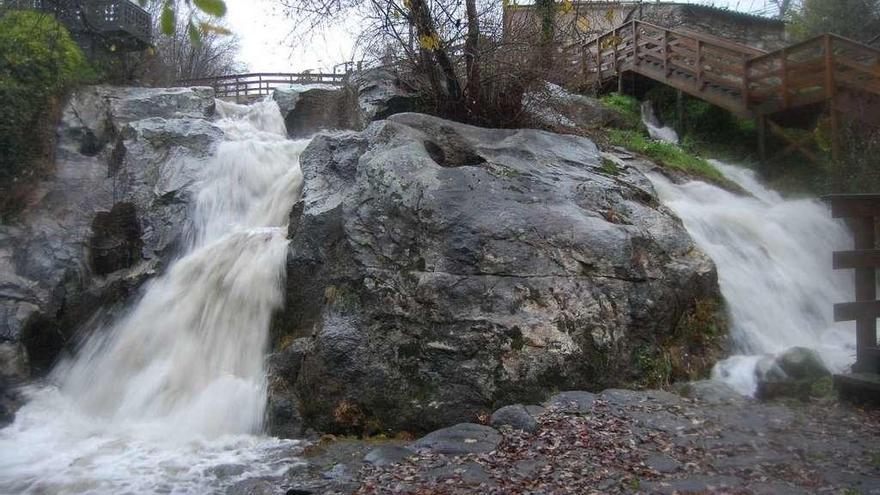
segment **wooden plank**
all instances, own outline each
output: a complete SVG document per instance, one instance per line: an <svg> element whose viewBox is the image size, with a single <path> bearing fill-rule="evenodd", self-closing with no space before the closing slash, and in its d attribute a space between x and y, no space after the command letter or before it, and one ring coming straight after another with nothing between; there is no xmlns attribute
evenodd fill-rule
<svg viewBox="0 0 880 495"><path fill-rule="evenodd" d="M849 195L828 195L823 198L831 204L831 213L833 218L855 218L880 217L880 194L851 194Z"/></svg>
<svg viewBox="0 0 880 495"><path fill-rule="evenodd" d="M863 314L861 318L856 318L857 344L857 350L856 363L853 369L857 371L873 368L876 362L867 352L868 348L877 347L876 331L877 327L877 318L868 314ZM855 273L855 293L857 304L864 304L878 303L876 289L876 270L872 268L856 268ZM872 216L849 221L853 232L855 248L859 250L872 249L876 248L875 231L875 220Z"/></svg>
<svg viewBox="0 0 880 495"><path fill-rule="evenodd" d="M833 252L833 269L848 269L874 267L880 267L880 249L862 249L858 250Z"/></svg>
<svg viewBox="0 0 880 495"><path fill-rule="evenodd" d="M835 64L840 65L853 70L864 73L868 75L880 78L880 64L874 65L867 65L863 63L846 58L847 57L835 56Z"/></svg>
<svg viewBox="0 0 880 495"><path fill-rule="evenodd" d="M841 303L834 304L834 322L841 322L874 319L880 317L880 301L861 301L857 302Z"/></svg>

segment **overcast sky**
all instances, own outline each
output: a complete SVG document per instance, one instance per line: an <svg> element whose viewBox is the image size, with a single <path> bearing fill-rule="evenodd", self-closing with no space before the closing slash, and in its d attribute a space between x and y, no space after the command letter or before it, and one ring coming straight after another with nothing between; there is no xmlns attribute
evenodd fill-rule
<svg viewBox="0 0 880 495"><path fill-rule="evenodd" d="M334 65L352 59L354 52L354 34L357 25L354 19L350 19L349 26L338 26L325 33L315 33L308 43L297 42L289 36L295 21L287 17L276 7L277 0L226 0L228 8L227 20L231 28L241 39L241 58L251 72L295 72L307 69L331 70ZM769 0L683 0L689 3L701 3L756 13L767 12L771 3Z"/></svg>

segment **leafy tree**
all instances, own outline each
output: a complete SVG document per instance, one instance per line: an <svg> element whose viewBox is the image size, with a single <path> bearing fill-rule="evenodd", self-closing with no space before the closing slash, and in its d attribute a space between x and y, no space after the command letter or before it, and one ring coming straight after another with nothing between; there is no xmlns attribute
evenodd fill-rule
<svg viewBox="0 0 880 495"><path fill-rule="evenodd" d="M791 9L790 22L790 29L795 38L804 39L824 33L829 32L865 42L869 41L880 33L880 0L802 0L800 7Z"/></svg>
<svg viewBox="0 0 880 495"><path fill-rule="evenodd" d="M67 30L52 15L29 11L5 11L0 16L0 151L0 186L5 186L14 181L35 173L33 166L50 152L54 125L50 115L64 92L73 86L91 80L94 75L81 50L71 38Z"/></svg>

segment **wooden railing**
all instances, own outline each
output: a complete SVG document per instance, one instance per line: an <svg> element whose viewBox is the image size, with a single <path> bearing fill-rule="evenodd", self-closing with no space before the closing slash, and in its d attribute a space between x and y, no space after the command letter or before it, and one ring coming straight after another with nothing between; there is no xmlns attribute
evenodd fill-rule
<svg viewBox="0 0 880 495"><path fill-rule="evenodd" d="M837 101L842 92L849 91L880 95L880 50L829 33L770 53L712 36L683 29L670 29L634 19L584 44L565 46L562 58L564 72L577 73L587 83L600 84L627 71L637 72L739 114L750 116L760 116L822 101ZM847 102L845 98L840 101L841 106Z"/></svg>
<svg viewBox="0 0 880 495"><path fill-rule="evenodd" d="M761 115L833 99L844 90L880 94L880 50L859 43L833 34L825 34L817 37L747 61L745 66L749 84L748 91L750 103Z"/></svg>
<svg viewBox="0 0 880 495"><path fill-rule="evenodd" d="M880 249L876 248L875 227L877 219L880 215L880 194L857 194L853 195L827 195L826 200L830 203L833 218L848 218L854 239L854 250L833 253L833 265L835 269L855 269L855 302L834 304L834 321L856 321L856 337L857 349L856 362L853 368L854 372L880 373L880 347L877 340L877 319L880 315L880 303L877 299L876 278L876 270L880 265Z"/></svg>
<svg viewBox="0 0 880 495"><path fill-rule="evenodd" d="M208 78L180 80L175 83L176 86L209 86L214 88L217 97L238 97L270 95L276 88L293 84L316 84L339 85L343 84L348 76L348 73L248 73L250 74L227 75Z"/></svg>

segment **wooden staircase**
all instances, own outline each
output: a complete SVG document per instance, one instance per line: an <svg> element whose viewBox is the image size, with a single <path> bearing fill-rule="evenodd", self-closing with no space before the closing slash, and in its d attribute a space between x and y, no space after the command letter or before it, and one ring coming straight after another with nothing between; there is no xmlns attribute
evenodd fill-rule
<svg viewBox="0 0 880 495"><path fill-rule="evenodd" d="M634 19L586 43L570 45L563 49L564 76L591 85L602 86L628 72L637 73L742 116L758 120L762 143L767 128L790 142L789 149L798 149L810 156L804 144L789 138L781 127L768 118L787 111L825 103L831 116L833 149L836 158L839 152L839 119L841 111L874 125L880 125L880 50L833 34L825 34L772 52L768 52L713 36L684 29L671 29Z"/></svg>

